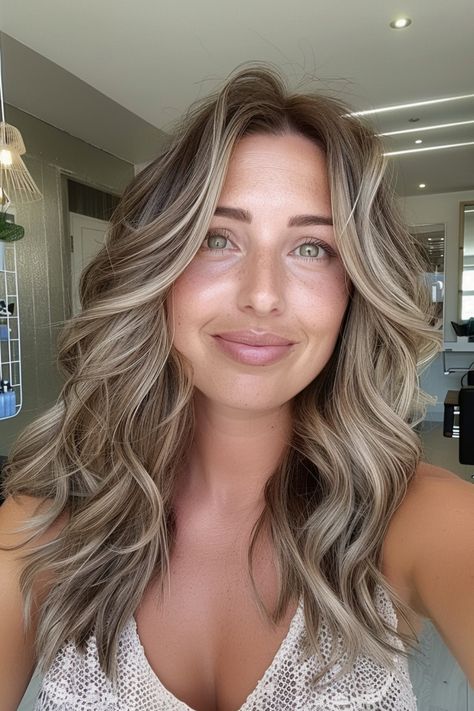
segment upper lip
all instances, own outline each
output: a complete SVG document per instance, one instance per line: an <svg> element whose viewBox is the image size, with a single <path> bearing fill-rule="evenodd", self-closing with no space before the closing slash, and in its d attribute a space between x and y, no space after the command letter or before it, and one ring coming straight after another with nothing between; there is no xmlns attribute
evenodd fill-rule
<svg viewBox="0 0 474 711"><path fill-rule="evenodd" d="M276 346L291 345L295 342L289 340L274 333L259 331L246 330L244 331L235 331L219 333L215 335L228 341L239 342L249 345L260 346Z"/></svg>

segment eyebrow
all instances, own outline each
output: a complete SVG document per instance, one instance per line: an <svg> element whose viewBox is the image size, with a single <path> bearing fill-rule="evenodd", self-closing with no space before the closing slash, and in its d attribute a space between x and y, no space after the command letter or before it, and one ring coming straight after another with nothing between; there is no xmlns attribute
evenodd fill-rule
<svg viewBox="0 0 474 711"><path fill-rule="evenodd" d="M292 217L288 222L288 227L297 226L324 225L333 225L332 218L327 216L306 214L308 215L297 215ZM239 208L235 208L224 206L217 206L214 214L217 216L222 216L231 218L242 221L250 224L252 220L252 215L246 210Z"/></svg>

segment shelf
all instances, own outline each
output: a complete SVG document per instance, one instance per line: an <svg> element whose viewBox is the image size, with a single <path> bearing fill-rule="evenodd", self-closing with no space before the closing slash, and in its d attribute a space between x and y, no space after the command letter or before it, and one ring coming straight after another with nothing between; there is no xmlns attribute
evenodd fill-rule
<svg viewBox="0 0 474 711"><path fill-rule="evenodd" d="M16 410L16 411L13 415L3 416L5 417L0 417L0 422L3 420L10 419L13 417L15 417L18 413L21 407L22 406L17 404L15 408Z"/></svg>
<svg viewBox="0 0 474 711"><path fill-rule="evenodd" d="M0 326L2 337L0 344L0 376L4 381L8 381L15 396L15 404L11 403L12 414L0 418L0 422L16 416L22 408L21 346L20 317L21 310L19 306L16 247L16 242L3 244L2 257L2 265L8 269L0 269L0 300L6 304L7 313L0 316ZM11 316L7 308L10 303L14 303L14 312Z"/></svg>

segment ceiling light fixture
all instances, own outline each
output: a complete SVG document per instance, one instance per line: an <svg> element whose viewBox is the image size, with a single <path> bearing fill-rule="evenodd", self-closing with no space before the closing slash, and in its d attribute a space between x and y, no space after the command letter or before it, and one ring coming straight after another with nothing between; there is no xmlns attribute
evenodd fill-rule
<svg viewBox="0 0 474 711"><path fill-rule="evenodd" d="M415 142L416 144L420 144L422 143L422 139L416 139Z"/></svg>
<svg viewBox="0 0 474 711"><path fill-rule="evenodd" d="M422 189L426 187L426 184L422 183L420 183L418 187ZM429 241L431 241L431 238L428 238Z"/></svg>
<svg viewBox="0 0 474 711"><path fill-rule="evenodd" d="M345 116L360 116L374 114L406 109L420 106L424 106L448 102L474 98L474 94L467 95L462 95L456 96L410 103L395 105L384 107L345 114Z"/></svg>
<svg viewBox="0 0 474 711"><path fill-rule="evenodd" d="M423 152L427 151L454 148L467 146L474 145L474 141L469 141L471 142L467 142L434 146L396 151L387 152L382 155L389 156L406 154L413 153Z"/></svg>
<svg viewBox="0 0 474 711"><path fill-rule="evenodd" d="M390 27L394 29L403 29L409 26L412 22L411 18L406 17L402 17L397 19L390 22Z"/></svg>
<svg viewBox="0 0 474 711"><path fill-rule="evenodd" d="M474 120L467 120L469 121L464 121L441 124L410 129L406 129L394 131L380 133L379 136L388 136L405 134L426 131L434 130L444 128L448 128L455 127L463 125L469 125L474 124Z"/></svg>

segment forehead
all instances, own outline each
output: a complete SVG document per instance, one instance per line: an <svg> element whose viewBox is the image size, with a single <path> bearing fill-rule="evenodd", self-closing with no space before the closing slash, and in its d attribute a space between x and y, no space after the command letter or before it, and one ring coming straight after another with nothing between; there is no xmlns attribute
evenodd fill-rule
<svg viewBox="0 0 474 711"><path fill-rule="evenodd" d="M304 196L310 198L317 196L329 200L329 189L325 154L317 144L301 134L290 133L278 136L263 134L245 136L237 142L231 155L221 195L228 197L242 193L256 195L260 192L284 194L290 196Z"/></svg>

